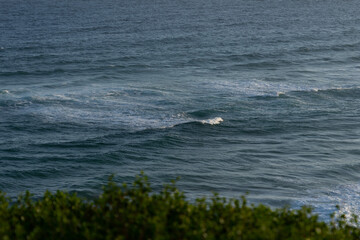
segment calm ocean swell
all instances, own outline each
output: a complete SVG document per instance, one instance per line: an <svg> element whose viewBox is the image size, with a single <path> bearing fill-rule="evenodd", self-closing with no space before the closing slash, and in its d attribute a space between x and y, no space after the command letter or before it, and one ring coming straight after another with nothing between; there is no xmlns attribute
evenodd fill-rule
<svg viewBox="0 0 360 240"><path fill-rule="evenodd" d="M237 197L249 191L248 199L254 203L263 203L276 207L287 204L295 208L305 204L312 204L324 220L338 203L342 206L341 213L359 212L358 197L359 190L360 86L358 81L360 52L360 8L355 0L341 2L333 0L315 1L277 0L253 1L247 0L195 1L96 1L4 1L0 1L0 189L12 198L28 189L38 197L47 189L52 191L62 189L90 197L97 195L110 174L115 173L117 182L130 181L143 169L157 190L166 182L180 175L179 186L190 199L216 191L226 197Z"/></svg>

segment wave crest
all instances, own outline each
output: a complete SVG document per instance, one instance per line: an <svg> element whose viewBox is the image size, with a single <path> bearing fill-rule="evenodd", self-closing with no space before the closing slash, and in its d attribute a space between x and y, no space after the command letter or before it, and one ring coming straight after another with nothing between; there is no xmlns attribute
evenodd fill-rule
<svg viewBox="0 0 360 240"><path fill-rule="evenodd" d="M204 120L199 121L204 124L216 125L219 124L224 121L221 117L215 117L215 118Z"/></svg>

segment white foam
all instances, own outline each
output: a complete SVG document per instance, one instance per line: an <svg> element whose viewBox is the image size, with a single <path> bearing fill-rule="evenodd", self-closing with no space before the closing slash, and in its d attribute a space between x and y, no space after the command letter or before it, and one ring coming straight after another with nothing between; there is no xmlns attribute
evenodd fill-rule
<svg viewBox="0 0 360 240"><path fill-rule="evenodd" d="M271 82L258 79L251 79L244 81L240 81L234 80L232 81L228 80L214 81L213 84L202 85L208 88L216 89L217 92L225 92L232 95L242 95L248 97L268 96L277 97L294 92L313 92L333 90L357 89L360 87L354 86L331 86L318 84L308 83L302 84L287 82Z"/></svg>
<svg viewBox="0 0 360 240"><path fill-rule="evenodd" d="M282 95L285 95L285 92L277 92L277 95L278 97Z"/></svg>
<svg viewBox="0 0 360 240"><path fill-rule="evenodd" d="M165 125L160 127L161 129L172 128L179 125L184 124L198 122L204 124L215 125L219 124L224 121L221 117L215 117L215 118L203 120L186 119L182 118L184 119L179 118L175 120L176 119L170 119L172 120L164 123L168 123L168 125Z"/></svg>
<svg viewBox="0 0 360 240"><path fill-rule="evenodd" d="M1 94L10 94L10 91L8 90L4 90L0 91Z"/></svg>
<svg viewBox="0 0 360 240"><path fill-rule="evenodd" d="M263 96L277 96L284 95L289 92L298 91L309 91L318 87L319 86L298 85L293 83L277 82L272 82L264 81L256 79L244 81L230 81L224 80L219 82L215 82L211 87L221 91L225 91L234 94L238 94L250 97Z"/></svg>
<svg viewBox="0 0 360 240"><path fill-rule="evenodd" d="M55 95L52 95L56 98L54 99L65 100L76 100L74 98L59 94Z"/></svg>
<svg viewBox="0 0 360 240"><path fill-rule="evenodd" d="M350 184L348 185L341 185L327 191L319 194L309 193L314 196L302 200L301 203L303 205L310 205L314 207L314 212L319 214L320 218L325 220L329 220L329 215L335 212L335 216L338 217L344 215L348 223L351 224L352 214L360 215L360 184ZM334 207L337 205L340 206L338 210Z"/></svg>
<svg viewBox="0 0 360 240"><path fill-rule="evenodd" d="M212 119L203 120L199 121L204 124L216 125L219 124L224 121L221 117L216 117Z"/></svg>
<svg viewBox="0 0 360 240"><path fill-rule="evenodd" d="M25 98L29 103L25 109L21 109L22 112L26 112L41 116L44 121L53 122L66 122L88 124L99 124L103 126L119 127L137 131L138 130L164 128L171 128L180 124L195 123L213 125L217 125L224 121L221 117L214 117L206 119L195 118L185 113L187 112L174 113L170 111L163 111L167 108L158 104L158 99L164 99L155 95L154 101L139 95L133 96L129 99L124 97L114 99L107 96L115 94L121 95L124 92L132 92L125 89L114 89L94 90L85 88L83 91L71 92L66 92L62 90L54 92L52 89L47 92L40 92L43 94L38 94ZM128 89L134 90L132 87Z"/></svg>

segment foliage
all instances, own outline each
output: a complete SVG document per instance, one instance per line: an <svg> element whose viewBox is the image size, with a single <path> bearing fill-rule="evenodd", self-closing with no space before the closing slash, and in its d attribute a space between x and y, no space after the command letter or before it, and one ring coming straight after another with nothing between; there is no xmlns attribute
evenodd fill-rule
<svg viewBox="0 0 360 240"><path fill-rule="evenodd" d="M215 194L211 199L200 198L193 202L187 201L183 193L176 188L174 183L165 186L161 192L157 193L152 192L146 176L140 174L130 188L126 185L118 186L110 179L109 183L103 188L103 193L96 199L89 201L83 200L76 195L59 191L54 194L46 192L40 200L33 200L29 192L19 197L16 202L12 202L0 192L0 240L11 239L170 239L295 239L360 239L360 229L355 216L350 224L346 223L344 216L332 217L331 223L326 223L319 221L317 216L312 213L312 208L304 207L298 210L291 210L287 208L273 210L263 205L248 205L244 197L240 200L222 198Z"/></svg>

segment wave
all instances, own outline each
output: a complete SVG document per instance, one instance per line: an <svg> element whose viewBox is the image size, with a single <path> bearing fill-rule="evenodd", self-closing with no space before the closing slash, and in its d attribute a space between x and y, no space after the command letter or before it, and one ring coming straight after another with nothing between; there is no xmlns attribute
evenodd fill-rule
<svg viewBox="0 0 360 240"><path fill-rule="evenodd" d="M5 89L6 90L0 90L0 94L10 94L10 91Z"/></svg>
<svg viewBox="0 0 360 240"><path fill-rule="evenodd" d="M338 44L324 45L320 45L304 46L300 47L294 51L301 53L306 53L311 52L311 53L315 52L319 52L338 51L344 51L348 50L357 49L360 45L360 41L355 41L357 42L345 43Z"/></svg>
<svg viewBox="0 0 360 240"><path fill-rule="evenodd" d="M206 125L217 125L222 123L223 122L224 122L223 118L219 117L214 117L216 118L212 118L203 120L190 119L186 120L181 120L177 123L169 126L164 126L160 128L171 128L182 125L196 123L200 123Z"/></svg>
<svg viewBox="0 0 360 240"><path fill-rule="evenodd" d="M143 64L139 63L139 64L134 63L122 64L101 64L97 65L93 64L87 64L88 60L84 60L79 62L77 68L71 68L73 64L60 61L48 62L48 66L54 66L54 68L46 70L45 69L41 70L29 70L23 69L25 70L9 71L0 71L0 76L4 77L23 76L44 76L68 73L68 74L72 74L87 73L91 72L96 73L101 73L106 72L106 74L110 74L115 72L118 73L128 73L149 72L154 71L156 66L149 64Z"/></svg>
<svg viewBox="0 0 360 240"><path fill-rule="evenodd" d="M279 97L283 95L285 95L285 92L278 92L277 91L276 96Z"/></svg>
<svg viewBox="0 0 360 240"><path fill-rule="evenodd" d="M300 93L319 93L340 94L351 94L352 91L359 92L360 86L353 85L333 86L322 86L319 84L304 84L300 85L295 83L282 82L276 81L269 81L254 79L255 80L239 81L230 81L222 80L224 81L215 82L210 85L206 85L207 90L216 92L216 94L226 92L227 95L249 97L249 98L256 97L280 97L289 96Z"/></svg>
<svg viewBox="0 0 360 240"><path fill-rule="evenodd" d="M103 98L101 94L90 99L80 95L63 94L58 93L50 95L26 97L12 100L11 103L7 102L6 106L12 109L13 113L21 116L28 115L38 118L42 122L56 125L65 123L68 124L93 125L118 129L126 129L130 131L137 131L166 128L171 128L180 125L193 123L211 125L218 125L224 121L221 117L205 118L194 118L185 113L183 114L172 114L168 112L158 111L161 107L151 103L120 101L111 101L106 98Z"/></svg>
<svg viewBox="0 0 360 240"><path fill-rule="evenodd" d="M260 96L269 97L279 97L287 94L291 92L303 92L301 91L310 92L315 92L321 89L328 89L317 85L299 85L291 83L283 82L279 82L267 81L255 79L254 80L240 81L224 81L216 82L208 88L212 88L218 92L227 92L227 94L236 95L241 95L245 97L262 97Z"/></svg>
<svg viewBox="0 0 360 240"><path fill-rule="evenodd" d="M221 117L215 117L215 118L204 120L200 120L201 123L204 124L216 125L219 124L224 121Z"/></svg>
<svg viewBox="0 0 360 240"><path fill-rule="evenodd" d="M278 92L276 97L284 97L282 96L291 97L297 97L303 98L304 96L311 97L316 97L325 98L326 99L330 97L332 99L350 98L357 99L360 97L359 92L360 94L360 87L336 87L334 88L313 88L301 90L292 91L284 92Z"/></svg>
<svg viewBox="0 0 360 240"><path fill-rule="evenodd" d="M24 76L31 75L40 76L53 74L64 73L65 71L64 69L56 68L57 69L49 70L37 70L32 72L28 71L12 71L0 72L0 76L6 77L17 76Z"/></svg>

